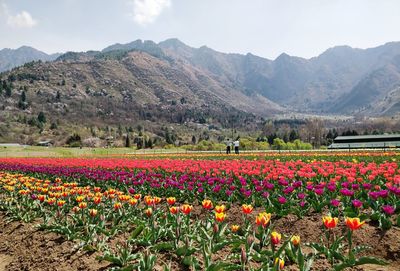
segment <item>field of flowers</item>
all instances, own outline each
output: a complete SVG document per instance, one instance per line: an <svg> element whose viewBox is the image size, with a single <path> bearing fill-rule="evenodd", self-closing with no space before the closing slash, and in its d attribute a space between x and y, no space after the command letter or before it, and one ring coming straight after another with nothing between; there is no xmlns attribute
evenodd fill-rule
<svg viewBox="0 0 400 271"><path fill-rule="evenodd" d="M3 228L10 224L29 225L38 232L57 234L59 242L72 244L67 258L60 251L62 260L73 265L73 254L78 254L90 262L81 263L84 267L74 266L78 270L296 270L400 270L400 173L398 152L386 153L347 153L290 155L257 155L227 159L220 155L216 155L149 157L145 159L119 158L0 158L0 210ZM31 254L31 270L66 270L54 263L39 261L36 266ZM20 256L18 264L10 260L6 270L20 270L24 263ZM0 240L10 240L10 232L0 231ZM0 248L0 255L7 255L7 250Z"/></svg>

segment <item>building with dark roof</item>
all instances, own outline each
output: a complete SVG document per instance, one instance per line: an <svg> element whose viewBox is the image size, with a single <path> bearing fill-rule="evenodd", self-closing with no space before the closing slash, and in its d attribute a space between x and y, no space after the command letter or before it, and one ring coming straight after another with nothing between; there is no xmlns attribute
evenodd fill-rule
<svg viewBox="0 0 400 271"><path fill-rule="evenodd" d="M339 136L335 138L333 143L327 148L332 149L360 149L367 148L365 149L375 148L379 148L383 149L390 148L400 148L400 134L388 134L386 135L373 135L351 136Z"/></svg>

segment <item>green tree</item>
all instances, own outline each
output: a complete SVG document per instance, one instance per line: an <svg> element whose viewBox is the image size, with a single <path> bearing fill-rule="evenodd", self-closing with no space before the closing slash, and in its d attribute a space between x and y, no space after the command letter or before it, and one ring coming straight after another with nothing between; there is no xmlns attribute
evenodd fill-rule
<svg viewBox="0 0 400 271"><path fill-rule="evenodd" d="M130 148L131 147L129 134L126 135L125 143L125 147Z"/></svg>
<svg viewBox="0 0 400 271"><path fill-rule="evenodd" d="M46 119L45 114L41 111L38 115L38 117L37 118L40 123L46 123Z"/></svg>

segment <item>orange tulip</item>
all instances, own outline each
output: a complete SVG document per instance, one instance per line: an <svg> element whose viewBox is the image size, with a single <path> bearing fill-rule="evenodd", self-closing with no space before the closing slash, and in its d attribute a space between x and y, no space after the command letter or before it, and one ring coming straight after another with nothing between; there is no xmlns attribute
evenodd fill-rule
<svg viewBox="0 0 400 271"><path fill-rule="evenodd" d="M141 194L136 194L135 193L134 198L138 200L141 199Z"/></svg>
<svg viewBox="0 0 400 271"><path fill-rule="evenodd" d="M266 227L266 226L269 222L271 218L271 214L270 213L262 212L263 213L259 213L256 218L256 224L260 226Z"/></svg>
<svg viewBox="0 0 400 271"><path fill-rule="evenodd" d="M132 206L136 205L138 201L137 199L133 198L131 200L130 198L129 204Z"/></svg>
<svg viewBox="0 0 400 271"><path fill-rule="evenodd" d="M87 203L85 202L80 202L78 206L79 206L80 209L83 209L87 207Z"/></svg>
<svg viewBox="0 0 400 271"><path fill-rule="evenodd" d="M300 236L296 235L294 235L291 237L291 241L294 246L298 246L300 243Z"/></svg>
<svg viewBox="0 0 400 271"><path fill-rule="evenodd" d="M90 208L89 213L91 217L95 217L97 215L98 211L95 209L91 209Z"/></svg>
<svg viewBox="0 0 400 271"><path fill-rule="evenodd" d="M224 205L219 205L215 206L215 212L220 213L224 213L226 209L226 206Z"/></svg>
<svg viewBox="0 0 400 271"><path fill-rule="evenodd" d="M221 213L216 212L215 214L215 218L217 222L223 222L225 220L226 216L226 214L221 212Z"/></svg>
<svg viewBox="0 0 400 271"><path fill-rule="evenodd" d="M153 200L154 200L154 204L159 204L160 203L162 199L159 197L154 197Z"/></svg>
<svg viewBox="0 0 400 271"><path fill-rule="evenodd" d="M324 224L326 228L330 229L336 227L338 223L338 219L337 217L333 217L333 218L330 216L325 216L321 219L323 220L323 224Z"/></svg>
<svg viewBox="0 0 400 271"><path fill-rule="evenodd" d="M84 196L78 196L77 195L76 200L78 203L83 201L85 198Z"/></svg>
<svg viewBox="0 0 400 271"><path fill-rule="evenodd" d="M43 202L45 200L46 196L44 195L38 195L38 197L37 197L40 202Z"/></svg>
<svg viewBox="0 0 400 271"><path fill-rule="evenodd" d="M121 202L115 202L114 205L114 209L117 210L122 208L122 206Z"/></svg>
<svg viewBox="0 0 400 271"><path fill-rule="evenodd" d="M151 206L149 205L154 205L155 203L154 197L153 199L151 196L147 196L144 198L146 205Z"/></svg>
<svg viewBox="0 0 400 271"><path fill-rule="evenodd" d="M170 213L173 214L177 214L179 211L178 207L174 206L173 206L169 208Z"/></svg>
<svg viewBox="0 0 400 271"><path fill-rule="evenodd" d="M275 261L275 266L277 266L280 268L277 270L282 270L284 268L284 264L285 264L284 260L279 258L276 258Z"/></svg>
<svg viewBox="0 0 400 271"><path fill-rule="evenodd" d="M253 206L251 205L243 204L242 207L242 212L245 214L251 214L253 210Z"/></svg>
<svg viewBox="0 0 400 271"><path fill-rule="evenodd" d="M73 212L76 213L80 211L79 207L78 206L74 206L72 209Z"/></svg>
<svg viewBox="0 0 400 271"><path fill-rule="evenodd" d="M276 245L280 243L281 239L281 234L277 233L279 232L273 231L271 234L271 240L272 244Z"/></svg>
<svg viewBox="0 0 400 271"><path fill-rule="evenodd" d="M213 207L212 201L207 199L204 199L202 202L203 209L204 208L208 210L211 210Z"/></svg>
<svg viewBox="0 0 400 271"><path fill-rule="evenodd" d="M168 204L170 205L174 205L176 201L176 198L174 197L169 197L166 199Z"/></svg>
<svg viewBox="0 0 400 271"><path fill-rule="evenodd" d="M47 201L48 204L53 205L56 201L56 199L54 198L48 198Z"/></svg>
<svg viewBox="0 0 400 271"><path fill-rule="evenodd" d="M150 217L153 213L153 212L152 208L148 208L144 211L146 215L146 216Z"/></svg>
<svg viewBox="0 0 400 271"><path fill-rule="evenodd" d="M231 225L231 231L235 233L236 232L240 229L240 226L235 224Z"/></svg>
<svg viewBox="0 0 400 271"><path fill-rule="evenodd" d="M58 206L61 207L67 202L64 200L59 200L57 203Z"/></svg>
<svg viewBox="0 0 400 271"><path fill-rule="evenodd" d="M189 215L192 210L193 207L191 206L193 205L185 204L181 206L181 210L185 215Z"/></svg>
<svg viewBox="0 0 400 271"><path fill-rule="evenodd" d="M360 218L346 218L345 221L348 228L352 230L356 230L360 228L364 223L365 225L365 221L361 222L360 223Z"/></svg>
<svg viewBox="0 0 400 271"><path fill-rule="evenodd" d="M101 197L95 197L94 196L93 201L95 204L100 204L101 200Z"/></svg>

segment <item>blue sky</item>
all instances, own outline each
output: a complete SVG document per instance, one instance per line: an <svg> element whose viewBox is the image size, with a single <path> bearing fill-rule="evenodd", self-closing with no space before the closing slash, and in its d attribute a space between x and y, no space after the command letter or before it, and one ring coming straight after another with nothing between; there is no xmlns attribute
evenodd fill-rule
<svg viewBox="0 0 400 271"><path fill-rule="evenodd" d="M377 46L390 41L400 41L400 0L394 0L111 0L0 0L0 48L16 48L26 44L49 53L71 51L99 50L113 43L124 43L139 39L149 39L157 42L170 38L177 38L191 46L198 47L204 45L223 52L242 53L250 52L257 55L272 59L282 53L309 58L315 56L336 45L349 45L353 47L366 48Z"/></svg>

